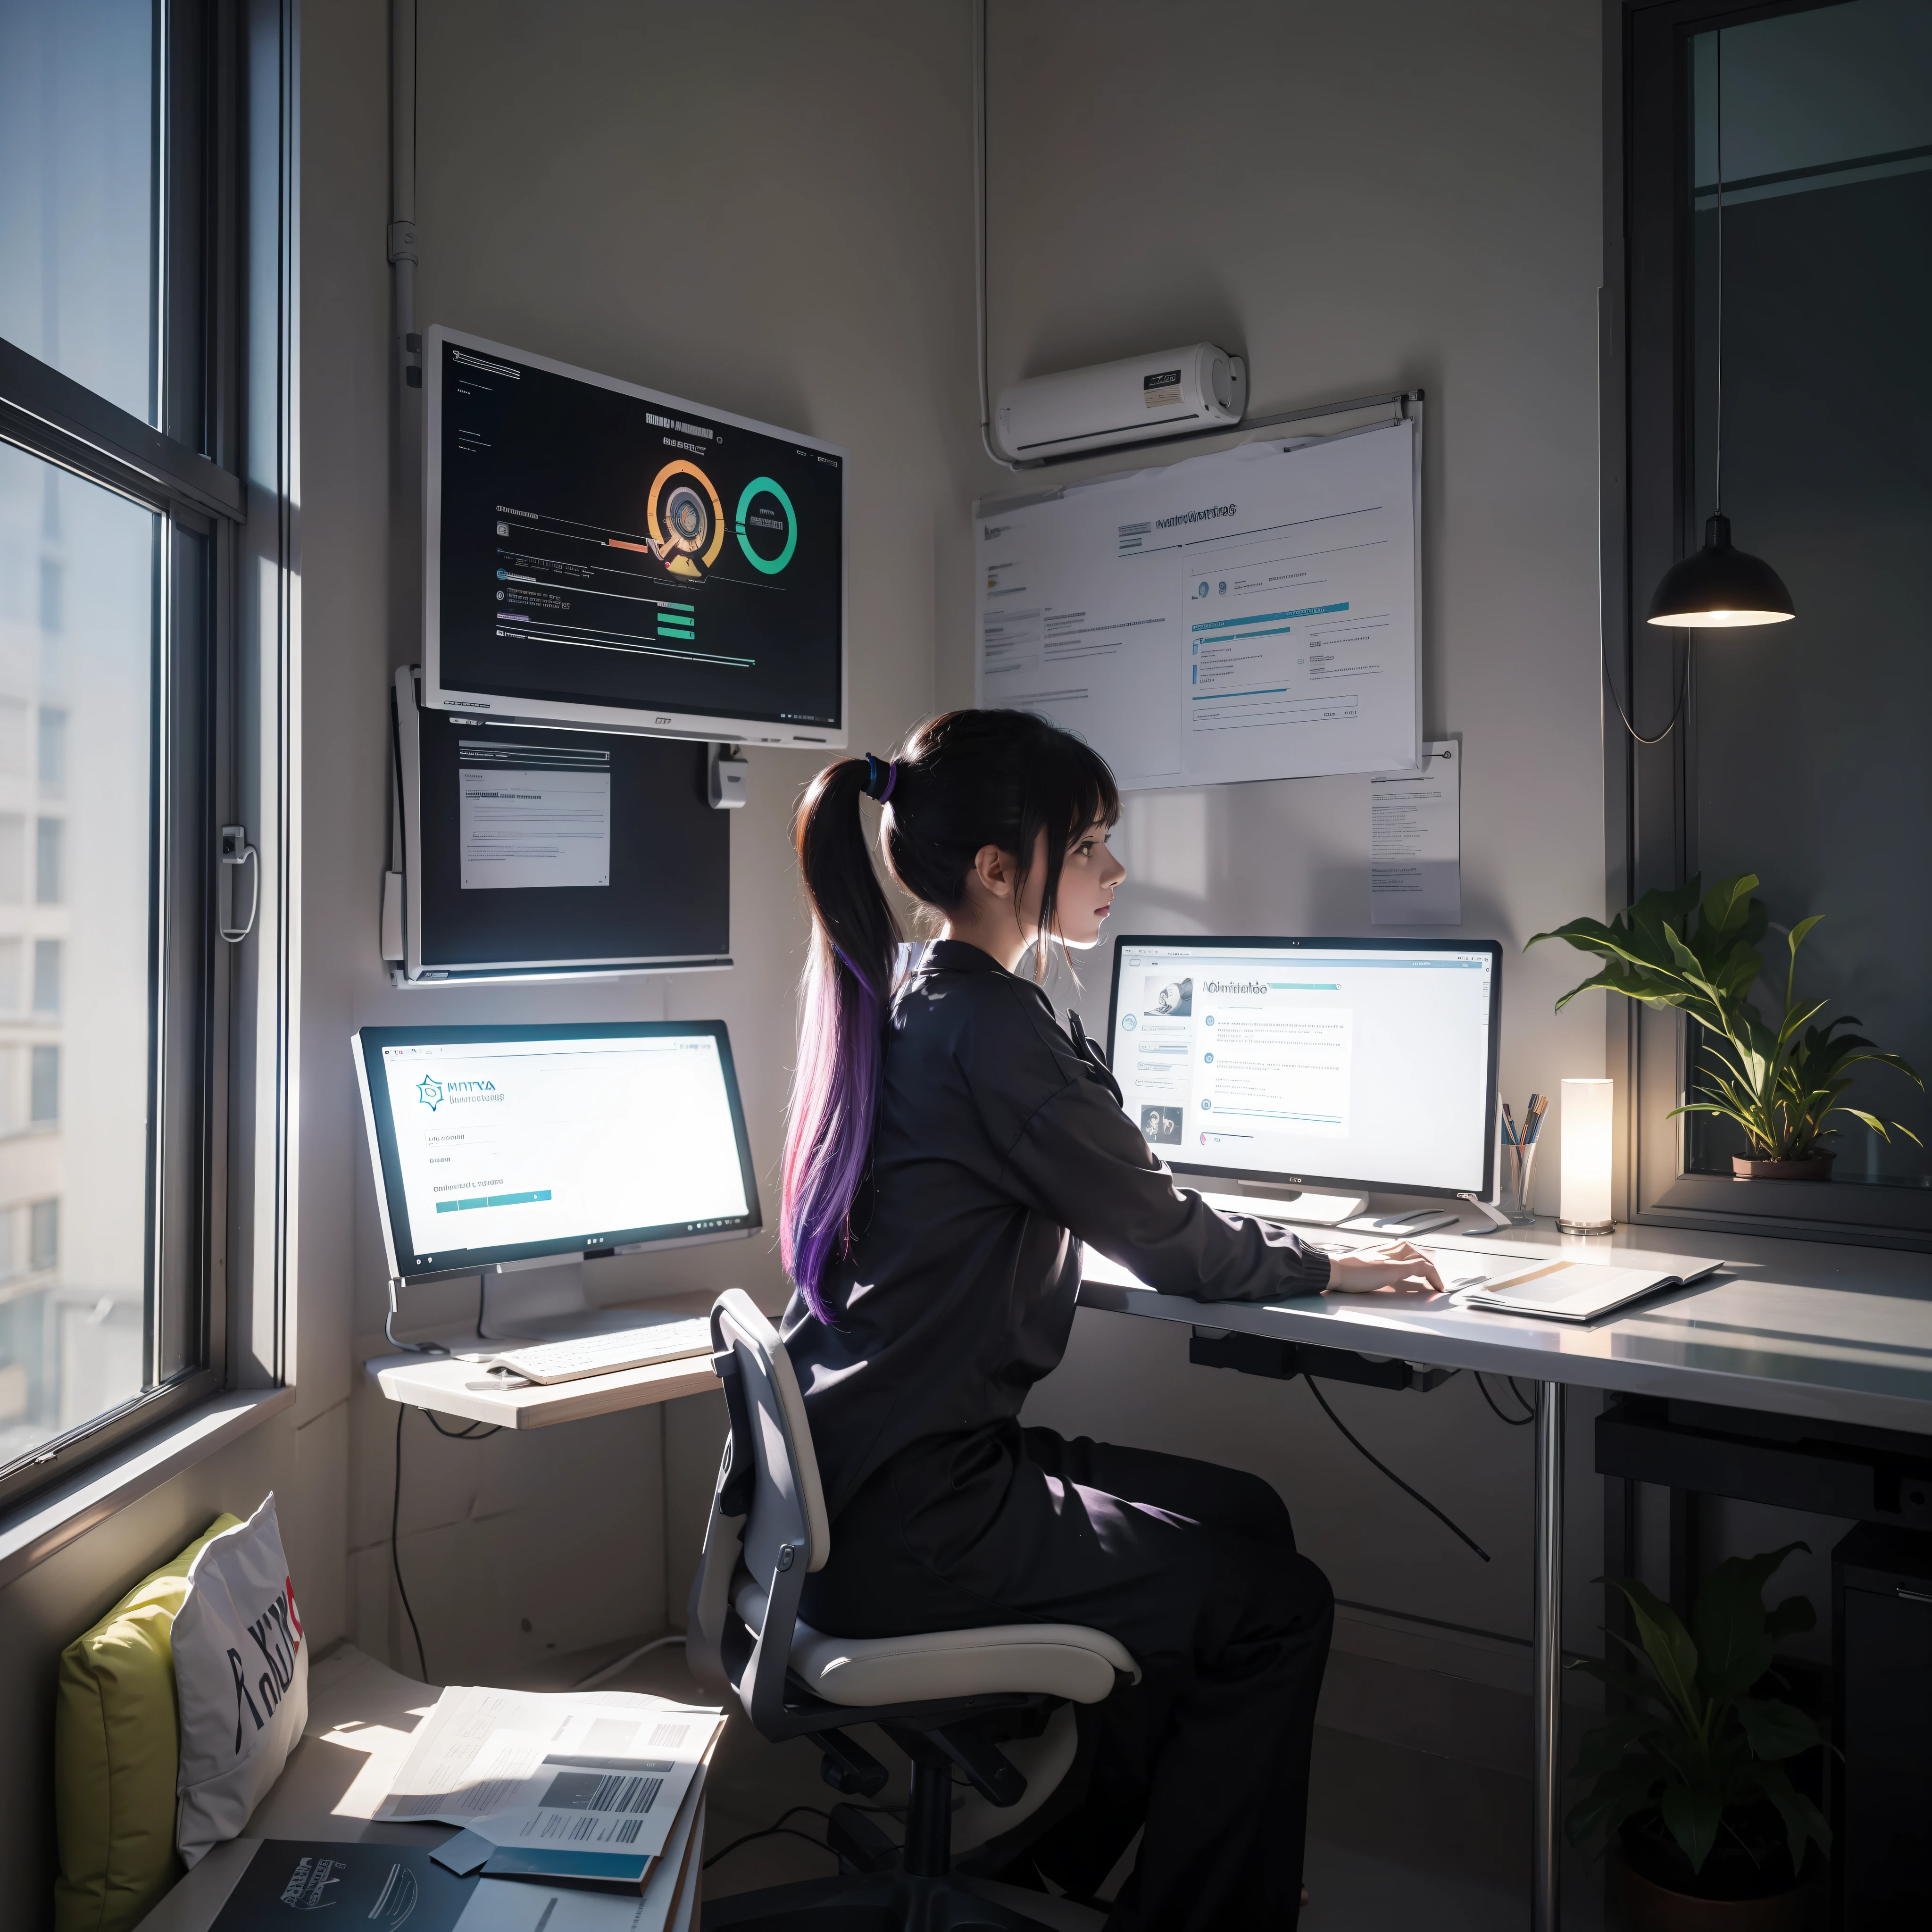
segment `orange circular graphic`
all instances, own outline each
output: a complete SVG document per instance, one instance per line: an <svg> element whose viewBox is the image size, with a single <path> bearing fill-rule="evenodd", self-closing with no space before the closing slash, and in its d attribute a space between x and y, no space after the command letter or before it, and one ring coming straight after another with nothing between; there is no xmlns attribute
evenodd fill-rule
<svg viewBox="0 0 1932 1932"><path fill-rule="evenodd" d="M686 459L676 459L664 466L652 483L647 501L647 526L652 538L652 553L662 560L670 554L687 554L705 536L701 518L694 536L674 526L668 536L660 523L658 506L662 490L668 479L680 474L695 478L704 489L710 502L710 541L700 560L707 568L714 564L722 549L725 531L721 502L710 481L696 465ZM674 526L685 520L674 517Z"/></svg>

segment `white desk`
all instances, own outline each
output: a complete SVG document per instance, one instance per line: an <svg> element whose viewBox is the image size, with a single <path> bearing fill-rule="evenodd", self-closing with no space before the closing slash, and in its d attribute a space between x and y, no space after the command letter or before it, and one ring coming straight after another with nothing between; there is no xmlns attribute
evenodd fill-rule
<svg viewBox="0 0 1932 1932"><path fill-rule="evenodd" d="M373 1356L364 1367L388 1400L460 1419L512 1430L531 1430L669 1401L719 1387L708 1354L553 1384L500 1388L486 1383L484 1365L500 1351L516 1345L508 1339L484 1341L472 1332L437 1338L452 1352L446 1357L410 1353ZM716 1297L701 1291L654 1300L635 1313L695 1315L706 1313Z"/></svg>
<svg viewBox="0 0 1932 1932"><path fill-rule="evenodd" d="M1561 1638L1563 1393L1568 1385L1664 1396L1932 1434L1932 1257L1879 1249L1634 1228L1604 1239L1578 1240L1534 1229L1497 1240L1424 1235L1424 1245L1493 1255L1628 1250L1723 1254L1730 1265L1706 1283L1665 1293L1588 1327L1459 1309L1432 1311L1425 1301L1393 1296L1310 1296L1268 1304L1207 1303L1158 1293L1090 1250L1086 1258L1081 1304L1109 1312L1529 1378L1538 1383L1534 1540L1535 1803L1532 1910L1533 1932L1556 1932L1561 1773L1557 1760Z"/></svg>

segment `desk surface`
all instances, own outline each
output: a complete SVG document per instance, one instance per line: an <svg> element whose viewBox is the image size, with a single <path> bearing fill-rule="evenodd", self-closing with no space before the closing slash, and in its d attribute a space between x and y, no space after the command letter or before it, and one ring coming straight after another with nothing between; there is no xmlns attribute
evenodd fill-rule
<svg viewBox="0 0 1932 1932"><path fill-rule="evenodd" d="M1581 1240L1535 1228L1494 1239L1424 1236L1425 1246L1493 1255L1550 1256L1565 1252L1702 1252L1724 1255L1727 1267L1698 1286L1665 1292L1588 1326L1454 1307L1393 1295L1316 1295L1268 1304L1208 1303L1159 1294L1089 1250L1080 1300L1086 1306L1436 1364L1932 1433L1932 1256L1784 1240L1629 1228L1612 1238Z"/></svg>
<svg viewBox="0 0 1932 1932"><path fill-rule="evenodd" d="M439 1337L452 1352L446 1358L406 1353L369 1358L364 1368L388 1400L459 1418L508 1429L532 1430L668 1401L718 1387L708 1354L562 1383L507 1388L471 1386L484 1382L484 1364L500 1352L516 1345L508 1339L487 1342L470 1334ZM714 1296L702 1291L655 1299L636 1313L703 1314L711 1306Z"/></svg>

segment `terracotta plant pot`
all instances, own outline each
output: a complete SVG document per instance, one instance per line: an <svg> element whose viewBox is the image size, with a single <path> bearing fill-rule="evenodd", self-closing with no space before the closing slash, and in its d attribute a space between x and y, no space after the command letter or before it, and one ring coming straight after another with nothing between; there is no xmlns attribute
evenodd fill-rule
<svg viewBox="0 0 1932 1932"><path fill-rule="evenodd" d="M1828 1180L1834 1155L1828 1152L1800 1160L1758 1160L1735 1154L1731 1160L1734 1178L1748 1180L1771 1180L1805 1181Z"/></svg>
<svg viewBox="0 0 1932 1932"><path fill-rule="evenodd" d="M1762 1898L1732 1900L1699 1898L1669 1889L1633 1869L1626 1859L1619 1858L1625 1932L1802 1932L1804 1916L1802 1888Z"/></svg>

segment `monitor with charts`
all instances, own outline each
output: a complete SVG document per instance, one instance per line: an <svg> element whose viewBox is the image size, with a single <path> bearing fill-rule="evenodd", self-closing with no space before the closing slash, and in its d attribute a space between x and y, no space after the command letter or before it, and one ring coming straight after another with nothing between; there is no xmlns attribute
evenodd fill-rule
<svg viewBox="0 0 1932 1932"><path fill-rule="evenodd" d="M847 452L820 440L439 326L427 332L424 707L486 721L510 717L654 735L819 748L844 746Z"/></svg>
<svg viewBox="0 0 1932 1932"><path fill-rule="evenodd" d="M352 1040L392 1282L474 1272L491 1264L746 1238L761 1226L756 1181L726 1028L716 1021L527 1026L364 1027Z"/></svg>
<svg viewBox="0 0 1932 1932"><path fill-rule="evenodd" d="M1495 1175L1501 946L1496 943L1388 939L1183 938L1123 935L1115 942L1108 1033L1110 1061L1128 1111L1154 1150L1178 1172L1425 1196L1490 1197Z"/></svg>

